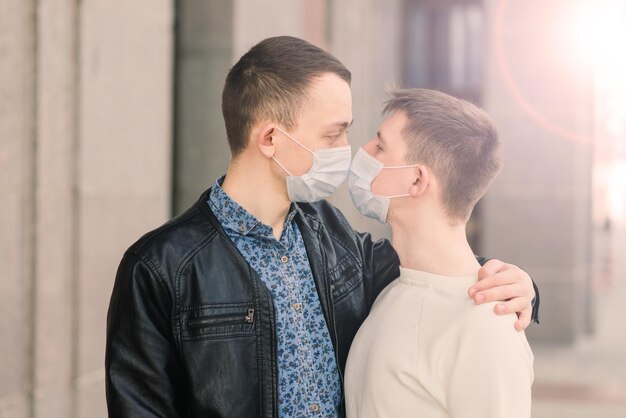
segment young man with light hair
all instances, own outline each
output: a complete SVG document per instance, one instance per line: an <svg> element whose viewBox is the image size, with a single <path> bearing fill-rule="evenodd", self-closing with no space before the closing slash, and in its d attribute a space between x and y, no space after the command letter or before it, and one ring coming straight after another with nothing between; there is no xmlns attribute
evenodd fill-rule
<svg viewBox="0 0 626 418"><path fill-rule="evenodd" d="M476 282L480 267L467 241L465 227L473 207L485 192L501 167L500 144L496 130L487 115L474 105L440 92L423 89L394 90L384 110L388 117L381 125L377 137L360 149L352 163L349 184L355 204L363 214L390 224L393 236L392 243L400 258L400 276L382 291L353 341L346 368L345 384L347 417L382 417L399 418L413 416L436 417L501 418L530 417L533 355L523 332L514 331L515 314L493 316L493 303L476 306L467 294L467 289Z"/></svg>
<svg viewBox="0 0 626 418"><path fill-rule="evenodd" d="M351 341L380 291L398 276L398 257L387 240L373 241L370 235L354 231L340 212L324 200L347 178L351 157L346 132L352 121L350 73L333 55L299 38L283 36L266 39L253 47L228 71L222 95L222 109L232 158L225 176L218 179L189 210L138 240L126 251L119 267L109 307L106 353L106 393L110 417L343 417L343 371ZM475 299L504 301L501 312L520 312L519 328L529 325L535 291L528 275L515 266L493 261L483 267L485 278L473 288Z"/></svg>

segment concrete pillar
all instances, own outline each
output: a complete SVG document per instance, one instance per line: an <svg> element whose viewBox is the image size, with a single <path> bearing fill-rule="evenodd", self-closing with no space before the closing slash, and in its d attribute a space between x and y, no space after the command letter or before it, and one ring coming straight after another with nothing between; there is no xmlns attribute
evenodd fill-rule
<svg viewBox="0 0 626 418"><path fill-rule="evenodd" d="M234 28L233 42L234 46L232 60L233 64L246 52L253 46L265 38L282 35L294 36L306 39L305 32L306 27L305 23L306 0L297 0L286 2L279 0L264 0L253 2L249 2L245 0L235 0L233 20ZM324 0L307 0L310 3L318 3Z"/></svg>
<svg viewBox="0 0 626 418"><path fill-rule="evenodd" d="M178 2L177 13L176 97L175 120L173 209L175 214L181 213L197 200L202 192L212 184L218 176L225 173L230 159L230 155L221 110L221 93L226 74L232 65L233 43L233 2L226 2L218 0L183 0Z"/></svg>
<svg viewBox="0 0 626 418"><path fill-rule="evenodd" d="M35 80L34 73L35 63L33 54L35 31L33 2L21 0L3 0L1 4L0 23L0 194L2 198L0 208L0 317L0 418L24 418L30 416L30 405L32 382L32 287L34 228L33 222L34 182L34 145L35 133L33 124Z"/></svg>
<svg viewBox="0 0 626 418"><path fill-rule="evenodd" d="M36 240L33 302L35 307L33 320L34 334L33 348L34 394L33 416L51 418L72 417L73 383L73 323L75 304L75 249L74 235L76 224L74 196L76 157L76 46L77 40L76 15L76 2L72 0L44 0L37 2L36 77L37 83L36 116L35 204L36 218L34 223Z"/></svg>
<svg viewBox="0 0 626 418"><path fill-rule="evenodd" d="M593 95L592 75L587 67L577 60L575 46L567 36L570 25L566 11L576 7L576 2L562 0L547 2L536 0L513 2L491 0L486 2L491 32L487 68L484 105L498 126L504 145L504 168L483 201L483 236L484 254L518 264L528 271L540 286L542 298L542 325L529 327L528 334L531 339L563 343L574 343L584 332L583 325L591 314L590 306L591 223L591 151Z"/></svg>
<svg viewBox="0 0 626 418"><path fill-rule="evenodd" d="M106 313L117 265L125 249L149 229L156 227L170 216L171 122L172 103L171 96L173 40L173 5L171 0L147 0L131 2L120 0L84 0L81 5L79 62L80 80L79 108L80 112L77 190L77 206L78 228L76 240L78 266L76 334L78 348L76 361L77 417L105 417L103 371Z"/></svg>
<svg viewBox="0 0 626 418"><path fill-rule="evenodd" d="M164 222L170 214L173 4L171 0L133 2L95 0L29 1L2 0L0 24L0 204L0 357L0 417L29 418L106 417L103 360L107 308L115 272L124 250L142 234Z"/></svg>

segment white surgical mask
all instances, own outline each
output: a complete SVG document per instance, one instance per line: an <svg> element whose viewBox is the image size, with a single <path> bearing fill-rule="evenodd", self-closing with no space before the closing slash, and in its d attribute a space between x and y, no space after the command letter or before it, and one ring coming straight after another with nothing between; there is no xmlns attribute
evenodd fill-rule
<svg viewBox="0 0 626 418"><path fill-rule="evenodd" d="M380 172L384 169L398 169L415 167L418 165L412 165L385 167L383 163L379 161L370 155L361 147L357 152L351 164L348 182L350 194L353 202L356 207L362 215L375 219L382 223L386 222L390 199L395 198L409 196L409 193L387 196L375 195L371 190L371 184Z"/></svg>
<svg viewBox="0 0 626 418"><path fill-rule="evenodd" d="M308 172L300 176L294 176L274 157L272 157L281 168L289 175L286 179L289 199L294 202L315 202L329 196L336 191L347 178L351 161L351 148L349 145L340 147L319 149L313 151L279 128L277 129L314 156L312 165Z"/></svg>

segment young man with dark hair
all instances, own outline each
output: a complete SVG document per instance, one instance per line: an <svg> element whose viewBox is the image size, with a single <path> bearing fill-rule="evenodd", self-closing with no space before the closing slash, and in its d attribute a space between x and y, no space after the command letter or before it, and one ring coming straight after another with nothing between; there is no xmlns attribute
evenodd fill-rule
<svg viewBox="0 0 626 418"><path fill-rule="evenodd" d="M400 276L382 291L353 341L345 371L347 414L349 418L414 416L439 417L521 418L530 416L533 355L523 332L514 331L515 314L493 316L493 302L476 307L467 297L467 289L476 282L480 267L467 241L465 226L475 204L485 193L501 166L500 143L497 132L487 115L476 106L440 92L423 89L394 91L385 108L388 118L381 124L377 137L360 149L352 164L349 185L355 203L363 214L388 222L392 229L394 246L400 258Z"/></svg>
<svg viewBox="0 0 626 418"><path fill-rule="evenodd" d="M171 417L206 416L217 417L342 416L342 377L350 343L379 292L399 274L398 257L387 240L373 242L369 234L356 233L338 210L324 200L346 179L352 155L345 135L352 121L350 73L334 56L298 38L277 36L258 43L236 63L227 76L223 94L223 111L232 157L228 171L188 211L143 237L128 249L120 264L109 308L106 355L106 380L109 415L117 417ZM483 270L486 277L470 293L485 300L503 299L502 312L521 312L519 328L527 327L535 290L528 275L516 267L491 260Z"/></svg>

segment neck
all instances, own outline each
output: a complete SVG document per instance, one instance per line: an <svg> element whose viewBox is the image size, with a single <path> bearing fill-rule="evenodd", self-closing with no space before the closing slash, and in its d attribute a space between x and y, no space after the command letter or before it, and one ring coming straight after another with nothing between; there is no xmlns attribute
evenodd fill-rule
<svg viewBox="0 0 626 418"><path fill-rule="evenodd" d="M415 213L409 220L390 220L393 238L393 245L399 256L402 267L445 276L468 276L476 273L480 267L466 238L465 223L453 224L446 216L442 216L439 211L431 211L431 213Z"/></svg>
<svg viewBox="0 0 626 418"><path fill-rule="evenodd" d="M286 183L270 175L271 169L269 161L260 161L249 158L244 155L231 162L222 186L223 190L237 203L266 225L272 227L274 235L279 240L283 229L285 219L289 211L291 203L287 196Z"/></svg>

